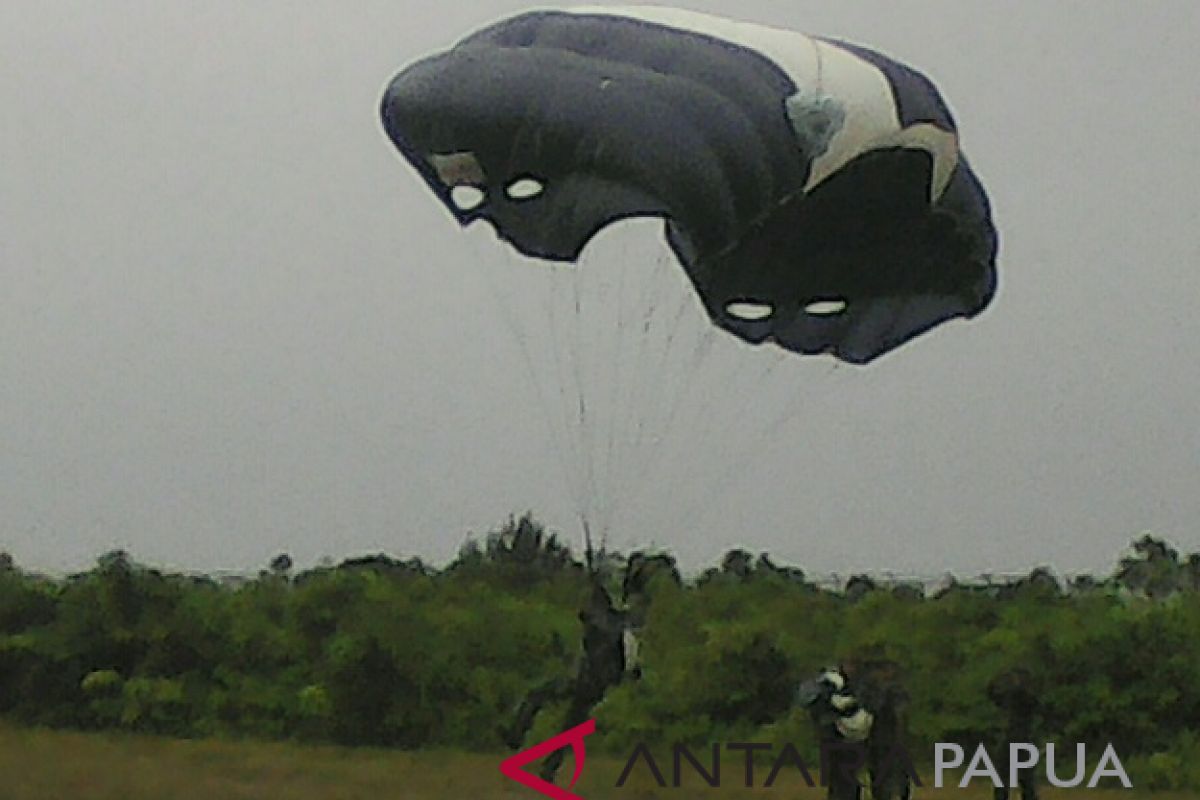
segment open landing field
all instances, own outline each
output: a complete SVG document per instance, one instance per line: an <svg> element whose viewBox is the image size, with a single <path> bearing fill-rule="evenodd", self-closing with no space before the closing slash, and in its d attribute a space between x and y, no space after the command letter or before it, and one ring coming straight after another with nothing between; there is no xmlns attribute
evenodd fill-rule
<svg viewBox="0 0 1200 800"><path fill-rule="evenodd" d="M0 800L304 800L462 800L537 800L539 795L502 777L496 769L501 756L439 752L408 753L384 750L301 746L292 744L216 741L184 741L125 735L68 733L21 729L0 724ZM798 777L779 781L772 789L712 788L700 785L658 789L640 770L622 789L614 786L622 765L617 760L591 757L575 791L587 800L657 800L661 798L731 800L823 797L821 790L806 788ZM1051 800L1195 800L1190 794L1133 791L1046 790L1042 797ZM924 788L915 796L953 800L990 800L991 794L981 784L968 790ZM569 757L563 772L572 766Z"/></svg>

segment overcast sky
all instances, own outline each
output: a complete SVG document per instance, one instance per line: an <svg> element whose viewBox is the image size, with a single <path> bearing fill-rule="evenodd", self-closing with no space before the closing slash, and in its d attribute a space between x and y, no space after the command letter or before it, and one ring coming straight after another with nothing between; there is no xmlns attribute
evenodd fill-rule
<svg viewBox="0 0 1200 800"><path fill-rule="evenodd" d="M0 5L0 544L23 565L55 571L86 567L101 552L123 546L144 562L186 569L254 569L284 550L301 564L381 550L445 562L465 538L528 508L577 543L581 505L619 548L655 543L697 568L737 544L819 572L861 570L930 574L1022 570L1047 562L1062 571L1106 570L1132 536L1151 529L1187 550L1200 550L1200 57L1196 3L1062 2L704 2L689 7L865 43L918 67L935 79L958 117L965 149L990 192L1002 238L999 296L978 320L948 324L863 369L753 350L708 329L652 223L622 224L593 243L578 279L510 256L486 229L463 232L384 139L376 114L381 89L401 66L523 6L508 2L34 2ZM618 290L626 322L642 297L702 346L661 357L661 337L622 339L599 317L557 315L560 284L611 292L618 274L667 283L641 295ZM573 357L599 365L583 382L590 403L610 410L581 452L561 423ZM545 342L566 331L593 348L550 347Z"/></svg>

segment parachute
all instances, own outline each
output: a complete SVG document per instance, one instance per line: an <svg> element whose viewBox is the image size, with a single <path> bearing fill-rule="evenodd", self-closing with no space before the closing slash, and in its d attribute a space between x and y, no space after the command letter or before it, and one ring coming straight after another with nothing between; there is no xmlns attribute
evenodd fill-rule
<svg viewBox="0 0 1200 800"><path fill-rule="evenodd" d="M769 342L801 355L829 354L841 361L864 365L951 319L976 317L990 302L996 289L997 237L985 191L960 149L956 124L934 85L920 73L874 51L848 43L665 7L588 7L527 12L470 34L448 50L403 68L387 87L380 109L386 134L462 225L485 219L522 255L575 263L594 234L615 221L633 217L662 217L668 242L713 324L754 345Z"/></svg>

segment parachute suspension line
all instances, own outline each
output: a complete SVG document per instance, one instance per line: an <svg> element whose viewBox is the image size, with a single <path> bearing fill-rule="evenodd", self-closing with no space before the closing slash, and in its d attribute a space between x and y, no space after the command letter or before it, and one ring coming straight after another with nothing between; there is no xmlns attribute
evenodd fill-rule
<svg viewBox="0 0 1200 800"><path fill-rule="evenodd" d="M665 462L691 465L695 440L680 435L681 428L708 438L710 432L751 428L734 448L723 448L720 487L700 481L710 489L687 505L687 520L697 518L728 490L727 480L754 452L752 444L767 438L804 409L791 404L765 430L741 413L720 417L732 393L740 408L750 407L790 358L787 353L765 349L721 363L722 369L706 369L717 351L727 357L747 346L733 341L711 324L685 284L686 279L664 254L655 254L651 269L633 246L624 248L618 264L597 261L592 252L575 265L530 264L506 248L502 266L513 274L500 275L498 269L483 269L503 323L516 342L528 382L578 518L589 570L597 568L596 555L607 548L607 537L616 519L630 513L655 485L646 479Z"/></svg>
<svg viewBox="0 0 1200 800"><path fill-rule="evenodd" d="M502 320L518 346L526 373L527 387L532 390L543 423L548 431L554 456L559 463L560 473L569 493L578 495L573 483L573 472L564 452L565 431L560 431L554 420L539 371L535 363L528 336L524 328L528 324L527 309L518 309L514 298L504 296L493 270L486 265L487 259L476 258L474 263L478 264L482 261L485 265L482 270L489 285L496 306L500 307ZM508 268L514 272L525 267L516 263L516 256L505 248L505 262ZM522 292L517 292L517 296L523 296Z"/></svg>
<svg viewBox="0 0 1200 800"><path fill-rule="evenodd" d="M583 531L585 546L585 559L586 571L590 576L595 577L597 573L597 567L594 554L593 543L589 519L582 517L581 522Z"/></svg>
<svg viewBox="0 0 1200 800"><path fill-rule="evenodd" d="M500 308L501 320L515 340L551 445L579 519L588 570L597 570L597 544L603 553L610 528L621 511L630 510L652 486L645 478L666 460L694 445L675 434L686 417L687 429L707 437L710 430L728 431L745 426L742 413L717 418L732 384L738 396L755 386L747 399L738 398L739 407L751 406L773 376L790 379L789 354L764 349L732 360L733 371L704 369L718 343L741 350L748 346L724 338L696 306L675 265L659 254L649 275L637 257L623 257L615 272L585 258L581 264L544 266L520 262L520 256L505 249L504 265L514 274L499 277L496 269L483 269L490 289ZM676 522L691 526L734 486L728 479L756 452L753 444L774 438L774 433L805 410L794 398L765 428L750 422L752 436L742 437L735 448L722 450L723 469L715 480L701 480L700 496ZM615 282L616 292L593 291L592 281ZM596 312L612 312L616 325L598 318Z"/></svg>
<svg viewBox="0 0 1200 800"><path fill-rule="evenodd" d="M731 373L717 376L727 385L732 386L741 408L754 406L754 398L746 396L746 387L753 386L757 397L765 394L774 371L789 358L777 348L769 349L737 343L733 346L743 350L752 347L753 351L737 359ZM713 398L717 395L713 390L701 391L701 401L696 410L696 423L700 430L707 430L714 426L716 421L712 419L717 410ZM719 426L723 429L731 429L730 420L723 420Z"/></svg>
<svg viewBox="0 0 1200 800"><path fill-rule="evenodd" d="M548 364L542 365L540 369L535 365L535 379L539 384L548 377L550 382L546 392L552 396L557 389L559 400L551 404L553 409L546 415L545 424L557 430L561 427L560 454L564 464L564 477L577 512L580 504L580 488L578 484L577 460L571 456L575 449L570 425L564 415L561 382L557 380L558 366L557 340L555 336L553 292L555 285L552 274L549 285L536 287L532 295L539 298L541 307L536 310L536 315L529 315L530 323L535 317L541 321L537 324L550 327L550 337L540 337ZM553 364L553 371L546 368ZM515 259L510 255L510 263Z"/></svg>
<svg viewBox="0 0 1200 800"><path fill-rule="evenodd" d="M653 371L655 380L643 381L640 387L642 391L636 399L640 405L644 402L646 393L663 398L660 390L662 377L667 374L673 348L679 337L680 325L686 317L690 299L686 294L681 293L670 326L667 331ZM634 448L640 447L645 438L647 426L652 430L660 430L660 426L648 424L652 418L648 414L639 416L636 420L636 431L634 441ZM647 308L645 329L648 333L654 314L659 307L658 296L661 292L662 282L656 282L653 300L647 300ZM661 402L654 405L662 409L669 407ZM663 274L666 270L659 270L659 275Z"/></svg>
<svg viewBox="0 0 1200 800"><path fill-rule="evenodd" d="M691 341L690 356L684 362L685 375L671 374L672 352L689 338L678 331L692 296L683 291L672 328L662 347L655 381L647 382L644 387L658 392L657 402L648 405L662 413L655 419L650 414L639 418L638 444L648 429L654 435L652 452L634 460L624 479L634 487L627 493L622 489L621 496L631 504L647 486L646 474L696 442L708 443L709 433L737 434L731 445L719 450L724 469L719 476L723 490L730 474L739 469L786 424L806 409L794 394L780 391L798 376L797 368L809 362L797 362L792 355L776 348L754 348L724 336L705 317L701 335ZM772 397L785 396L784 406L765 417L756 411L740 413L761 404L760 397ZM694 518L720 497L720 491L703 491L689 518ZM733 370L708 368L716 359L714 351L732 358ZM684 430L700 432L702 439L689 441L674 436L685 418ZM730 398L729 387L733 387L739 412L719 416L730 408L719 400ZM836 361L813 386L814 392L838 366ZM693 464L695 454L685 453L678 463ZM701 488L716 489L708 480L701 480ZM734 350L744 352L734 358Z"/></svg>
<svg viewBox="0 0 1200 800"><path fill-rule="evenodd" d="M618 422L618 432L621 439L622 456L618 473L613 478L613 494L630 508L643 489L642 480L653 467L660 445L652 441L649 454L644 452L646 428L662 405L668 352L686 308L688 298L683 296L671 327L655 325L658 316L664 308L663 302L670 292L673 280L678 278L678 268L660 251L653 260L649 275L644 278L637 301L638 310L631 334L638 351L633 358L628 359L629 391ZM658 360L653 359L656 344L662 343Z"/></svg>
<svg viewBox="0 0 1200 800"><path fill-rule="evenodd" d="M567 469L571 475L575 507L585 539L585 550L590 561L595 547L594 530L599 527L602 550L607 527L602 518L605 501L596 473L596 437L603 410L593 386L598 364L594 346L598 337L588 330L591 305L587 300L590 292L584 291L584 283L594 276L585 263L556 264L551 269L549 290L545 292L545 318L550 326L548 339L553 355L553 366L549 377L557 387L559 399L559 417L571 452ZM534 276L545 281L545 275Z"/></svg>
<svg viewBox="0 0 1200 800"><path fill-rule="evenodd" d="M700 501L691 507L683 521L684 531L693 526L704 516L722 496L736 486L737 481L733 479L734 474L744 468L747 460L754 454L786 441L781 432L807 409L808 401L820 390L832 390L837 384L830 381L831 377L850 375L850 371L842 370L840 362L834 361L816 376L816 380L808 384L798 393L786 395L787 403L782 410L776 411L771 422L753 434L753 438L742 447L738 456L730 460L715 477L709 490L702 492Z"/></svg>
<svg viewBox="0 0 1200 800"><path fill-rule="evenodd" d="M584 548L585 562L590 566L592 556L590 539L587 534L588 514L587 506L588 490L586 477L581 467L583 457L578 425L574 416L576 410L569 395L569 382L566 378L563 350L565 345L570 351L570 343L563 334L560 310L560 284L563 277L560 264L548 267L549 275L542 278L549 283L545 286L539 285L538 292L542 298L543 307L541 317L543 327L549 325L549 335L541 337L550 349L552 368L543 372L557 390L559 400L556 406L558 423L563 427L563 438L569 451L565 456L574 508L584 534Z"/></svg>
<svg viewBox="0 0 1200 800"><path fill-rule="evenodd" d="M661 392L654 405L663 412L661 418L655 419L650 429L653 433L651 455L638 466L631 478L640 483L652 467L656 467L669 447L681 409L692 394L691 389L701 371L701 366L711 352L717 332L705 321L704 329L692 344L690 356L685 362L685 372L681 379L667 382L666 392ZM672 346L679 340L679 336L672 336L663 354L664 368L660 374L669 374L666 365L672 363L668 357ZM638 444L645 440L646 428L644 419L639 425ZM685 296L680 299L685 312L689 299Z"/></svg>
<svg viewBox="0 0 1200 800"><path fill-rule="evenodd" d="M555 458L578 515L588 570L597 570L597 545L603 552L612 523L653 488L647 476L682 451L687 465L693 442L678 436L680 424L706 438L711 430L731 431L748 426L741 413L718 418L732 387L738 396L755 387L749 397L736 400L740 407L750 406L774 378L792 379L788 354L765 349L732 360L733 370L705 370L717 343L743 351L747 346L724 338L696 306L675 265L660 253L649 273L636 254L621 258L620 266L586 259L575 265L524 264L520 256L505 249L504 264L511 276L486 267L483 271L503 322L516 343ZM753 420L734 448L723 448L721 473L707 476L675 524L693 525L736 485L729 479L755 454L759 443L768 443L782 427L805 410L793 395L771 424L760 427ZM593 282L616 282L616 294L596 291ZM608 326L597 312L610 312L617 324Z"/></svg>
<svg viewBox="0 0 1200 800"><path fill-rule="evenodd" d="M563 266L556 264L551 267L550 284L546 310L550 325L549 341L554 353L553 379L559 390L560 402L560 414L573 455L570 469L574 479L574 500L586 540L590 538L590 507L593 495L589 469L590 457L585 446L582 426L586 418L586 411L580 386L577 364L571 366L581 358L578 343L578 306L571 319L574 324L561 320L562 291L562 268L573 270L570 274L572 280L578 279L578 265ZM563 347L568 350L564 356Z"/></svg>
<svg viewBox="0 0 1200 800"><path fill-rule="evenodd" d="M621 434L618 410L622 399L630 393L625 381L627 374L626 342L627 336L625 291L629 271L628 258L623 250L617 272L615 342L610 348L611 372L605 376L609 400L605 407L608 417L605 426L605 450L603 463L600 469L600 501L603 507L601 516L602 546L606 545L607 534L620 509L623 498L614 490L614 460L620 456L620 442Z"/></svg>
<svg viewBox="0 0 1200 800"><path fill-rule="evenodd" d="M644 421L647 412L644 398L657 376L647 376L639 371L638 365L646 363L652 341L648 331L662 283L657 263L649 267L625 245L619 256L620 266L617 270L616 319L612 358L613 371L608 380L611 386L608 424L606 428L608 449L603 470L603 492L609 504L605 518L607 529L627 506L628 497L624 489L630 473L643 460L632 441L632 429L635 422ZM641 290L630 295L629 287L638 285L640 280Z"/></svg>
<svg viewBox="0 0 1200 800"><path fill-rule="evenodd" d="M520 255L504 248L503 266L511 273L502 289L489 262L494 256L476 258L475 263L484 263L483 271L496 306L500 307L502 321L517 344L527 379L526 385L533 395L549 438L549 443L559 467L559 474L585 529L585 551L590 548L586 527L585 488L581 477L579 449L572 435L572 427L565 415L564 403L552 403L553 387L546 385L548 378L563 387L559 338L554 334L557 327L556 313L557 275L550 275L550 285L546 285L545 266L538 264L532 272L529 264L519 263ZM532 343L540 343L543 357L536 360ZM555 364L554 371L548 375L548 370L538 366L548 360ZM531 328L543 328L542 335L531 335ZM552 336L543 335L548 320ZM513 289L513 278L518 286Z"/></svg>
<svg viewBox="0 0 1200 800"><path fill-rule="evenodd" d="M682 284L682 273L660 253L649 272L642 258L632 257L626 245L615 264L597 262L595 249L587 252L579 264L555 269L552 278L562 277L561 269L570 269L569 297L564 297L556 279L543 317L549 322L554 361L553 380L557 384L564 438L570 441L572 454L570 467L577 510L586 536L603 549L614 521L633 499L628 486L644 489L642 478L662 460L671 425L718 333L698 313L690 329L683 324L694 299ZM672 356L690 340L691 357L680 367ZM673 305L675 311L668 326L659 322ZM664 305L662 299L674 289L676 303ZM648 441L652 446L649 454L643 450Z"/></svg>
<svg viewBox="0 0 1200 800"><path fill-rule="evenodd" d="M677 434L681 431L694 431L706 437L711 429L704 422L704 412L717 404L717 398L724 393L706 385L704 379L710 374L707 365L712 362L714 346L721 334L707 326L692 345L688 358L683 362L684 374L668 383L661 399L662 413L649 427L652 446L650 454L637 465L630 478L639 493L646 484L646 476L665 463L673 463L676 454L686 443ZM685 464L689 459L685 456L678 460Z"/></svg>
<svg viewBox="0 0 1200 800"><path fill-rule="evenodd" d="M570 360L573 371L575 394L574 400L577 410L577 428L584 459L587 523L584 531L590 541L590 524L595 512L595 505L598 499L595 470L594 435L595 421L594 409L589 409L590 394L585 376L595 371L583 369L586 361L590 367L590 357L585 357L591 350L589 338L583 335L584 325L581 302L580 281L585 278L581 264L570 265L572 279L571 283L573 316L573 353L575 357Z"/></svg>
<svg viewBox="0 0 1200 800"><path fill-rule="evenodd" d="M649 267L639 258L632 257L627 247L623 248L619 260L617 337L614 352L614 401L611 407L612 418L610 428L612 451L605 468L606 492L613 502L612 518L626 508L629 498L625 490L629 475L643 461L633 439L632 430L635 423L643 423L648 413L644 399L658 375L648 376L639 372L638 365L646 363L653 339L649 335L650 323L658 304L657 297L662 287L660 262ZM629 275L633 269L639 270L642 291L633 293L635 305L632 322L627 314Z"/></svg>
<svg viewBox="0 0 1200 800"><path fill-rule="evenodd" d="M644 366L653 361L649 356L653 353L654 338L648 333L652 329L654 314L658 310L662 284L662 265L656 262L642 278L642 290L636 301L639 313L635 314L635 324L625 324L624 336L636 350L634 356L624 360L629 363L622 376L622 398L613 413L617 415L613 433L619 438L620 452L619 470L611 479L613 496L622 499L623 504L629 500L624 488L647 459L640 450L641 442L634 434L636 427L645 425L655 408L653 402L647 402L647 396L660 378L661 368L648 375ZM625 270L632 269L629 265L633 259L625 258ZM637 269L647 270L646 265L638 264Z"/></svg>
<svg viewBox="0 0 1200 800"><path fill-rule="evenodd" d="M649 298L661 290L657 274L646 275L645 267L623 249L618 265L596 262L595 251L589 251L578 265L569 267L572 280L569 317L574 326L569 332L561 331L563 298L556 296L546 314L552 325L551 341L570 344L565 360L560 350L555 368L564 416L574 447L574 471L577 477L577 506L581 520L591 534L598 534L602 550L615 517L625 504L624 479L631 468L627 433L641 408L640 398L648 382L638 369L649 343L645 328L630 323L639 317L648 318L654 310ZM641 282L641 294L644 300L635 311L626 307L630 301L636 273Z"/></svg>
<svg viewBox="0 0 1200 800"><path fill-rule="evenodd" d="M593 471L592 489L594 500L591 522L599 536L602 550L606 547L608 533L627 503L622 480L637 461L628 444L631 421L643 409L639 399L647 382L637 366L644 362L649 340L635 322L650 313L651 299L657 285L655 272L648 272L641 258L632 256L627 242L620 242L615 265L607 255L600 264L594 250L587 253L579 267L579 303L582 341L577 349L578 365L593 381L582 383L589 402L587 467ZM629 289L636 286L641 285L641 298ZM631 299L639 304L630 309Z"/></svg>
<svg viewBox="0 0 1200 800"><path fill-rule="evenodd" d="M692 343L691 357L684 362L684 376L670 368L677 362L672 353L688 338L680 333L690 330L685 322L688 317L687 312L693 301L686 288L675 283L678 300L671 325L663 339L654 372L640 383L636 408L647 410L636 418L636 431L632 437L631 447L636 456L621 477L618 493L631 505L642 496L648 484L647 478L663 461L672 448L675 423L681 403L685 401L717 334L695 308L694 324L702 324L701 332ZM672 286L670 279L680 280L681 276L673 269L658 270L657 278L650 292L655 298L648 302L650 319L662 306L657 297Z"/></svg>

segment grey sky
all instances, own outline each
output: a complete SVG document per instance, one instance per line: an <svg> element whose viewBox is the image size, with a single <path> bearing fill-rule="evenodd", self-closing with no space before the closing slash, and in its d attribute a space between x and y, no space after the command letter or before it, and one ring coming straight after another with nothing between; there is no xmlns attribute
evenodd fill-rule
<svg viewBox="0 0 1200 800"><path fill-rule="evenodd" d="M55 570L83 567L104 550L123 546L145 561L192 569L249 569L286 550L302 563L376 550L446 560L469 530L481 531L526 507L578 541L569 476L529 386L531 365L544 390L553 375L527 346L548 329L522 317L516 337L505 320L541 307L502 280L524 266L522 281L540 277L480 229L463 234L389 146L376 119L379 92L400 66L522 6L518 3L314 2L17 2L0 5L0 543L24 565ZM615 467L643 488L610 533L619 547L658 542L695 567L737 544L818 570L1009 571L1049 562L1062 570L1104 569L1132 535L1151 529L1189 550L1200 549L1200 146L1196 4L1189 2L712 2L693 1L688 7L866 43L926 71L946 94L962 128L965 149L990 191L1002 237L1000 295L978 321L949 324L863 369L779 360L720 338L701 365L704 405L681 417L660 461L636 476L651 449L631 449ZM675 274L655 225L632 223L603 235L585 260L587 269L634 262ZM771 368L748 367L752 389L725 376L755 359ZM627 386L660 380L644 360ZM684 369L677 361L661 380L679 382Z"/></svg>

